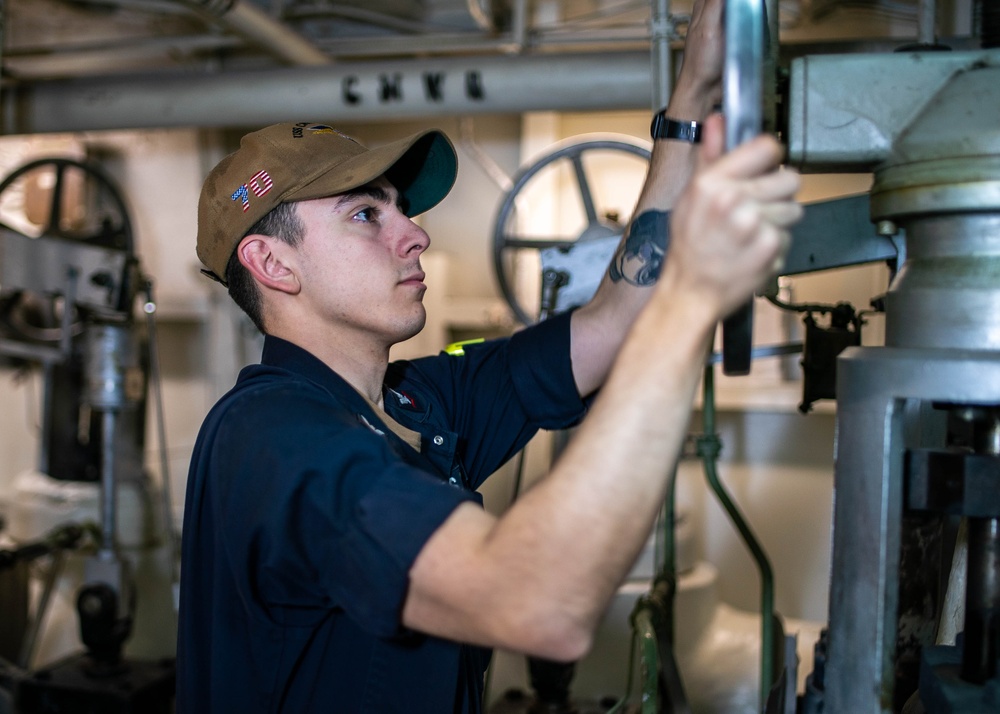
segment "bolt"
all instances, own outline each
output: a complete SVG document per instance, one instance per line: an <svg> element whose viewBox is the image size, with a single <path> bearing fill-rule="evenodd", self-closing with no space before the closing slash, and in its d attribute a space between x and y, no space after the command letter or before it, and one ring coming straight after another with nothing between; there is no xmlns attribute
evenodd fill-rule
<svg viewBox="0 0 1000 714"><path fill-rule="evenodd" d="M876 229L878 235L885 236L895 236L898 232L898 228L894 222L890 220L881 220L877 222Z"/></svg>

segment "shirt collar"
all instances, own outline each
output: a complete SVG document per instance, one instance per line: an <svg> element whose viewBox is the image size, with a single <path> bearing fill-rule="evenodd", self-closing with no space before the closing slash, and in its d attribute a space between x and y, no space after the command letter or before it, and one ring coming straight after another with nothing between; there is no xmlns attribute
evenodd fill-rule
<svg viewBox="0 0 1000 714"><path fill-rule="evenodd" d="M370 418L374 416L414 449L420 451L420 434L396 422L392 413L397 406L413 410L415 406L412 398L389 388L384 398L387 402L385 413L361 394L332 369L308 351L282 338L266 335L261 357L261 365L281 368L302 376L317 384L341 401L345 406L360 415L366 415L366 422L371 426ZM407 433L402 433L393 427L397 425Z"/></svg>
<svg viewBox="0 0 1000 714"><path fill-rule="evenodd" d="M336 372L318 358L306 350L286 340L270 335L266 335L261 356L261 365L276 367L295 373L317 384L338 398L355 411L370 411L368 404L360 394Z"/></svg>

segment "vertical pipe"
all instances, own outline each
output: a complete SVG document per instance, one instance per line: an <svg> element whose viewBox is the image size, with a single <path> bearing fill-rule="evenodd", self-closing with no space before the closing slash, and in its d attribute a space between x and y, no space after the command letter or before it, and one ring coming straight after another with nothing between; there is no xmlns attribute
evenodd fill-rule
<svg viewBox="0 0 1000 714"><path fill-rule="evenodd" d="M638 637L642 652L641 657L645 665L640 668L642 679L640 686L641 697L640 714L658 714L659 685L658 681L658 665L660 660L657 642L657 635L651 613L647 608L637 609L633 616L633 629ZM651 666L654 662L657 666Z"/></svg>
<svg viewBox="0 0 1000 714"><path fill-rule="evenodd" d="M101 523L102 539L99 556L105 559L114 558L116 534L116 509L117 493L115 477L115 439L117 415L113 409L103 411L102 418L102 445L101 494L102 502Z"/></svg>
<svg viewBox="0 0 1000 714"><path fill-rule="evenodd" d="M49 451L52 437L51 435L52 429L50 421L53 408L54 390L54 366L51 361L47 360L42 363L42 394L41 399L43 412L41 416L38 450L38 460L37 467L40 473L50 475Z"/></svg>
<svg viewBox="0 0 1000 714"><path fill-rule="evenodd" d="M917 19L918 39L918 43L925 45L932 45L936 43L936 4L935 0L920 0L918 4L918 15Z"/></svg>
<svg viewBox="0 0 1000 714"><path fill-rule="evenodd" d="M136 357L129 325L94 324L89 326L85 334L85 383L84 404L102 413L101 433L101 521L102 541L98 556L101 560L115 560L117 490L116 485L116 452L117 418L120 411L128 407L131 401L128 373L135 367Z"/></svg>
<svg viewBox="0 0 1000 714"><path fill-rule="evenodd" d="M673 75L670 44L674 31L673 22L669 13L670 4L668 0L652 0L651 15L652 111L656 112L665 107L668 103L673 82Z"/></svg>
<svg viewBox="0 0 1000 714"><path fill-rule="evenodd" d="M780 17L779 0L765 0L765 18L767 25L765 38L766 48L764 55L763 68L764 76L762 80L762 131L769 133L774 133L778 131L777 112L777 91L778 63L780 50L779 43Z"/></svg>
<svg viewBox="0 0 1000 714"><path fill-rule="evenodd" d="M526 40L528 8L528 0L514 0L512 10L510 36L514 51L519 52L523 51Z"/></svg>

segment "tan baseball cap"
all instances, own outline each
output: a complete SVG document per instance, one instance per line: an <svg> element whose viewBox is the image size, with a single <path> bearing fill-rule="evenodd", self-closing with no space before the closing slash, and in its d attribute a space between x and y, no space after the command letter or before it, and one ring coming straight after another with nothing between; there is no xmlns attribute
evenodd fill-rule
<svg viewBox="0 0 1000 714"><path fill-rule="evenodd" d="M209 174L203 185L198 208L197 256L207 268L201 272L224 284L226 266L237 245L254 224L280 203L318 198L339 194L360 187L383 175L399 190L406 215L413 217L441 202L453 186L457 173L457 158L452 144L444 134L435 130L425 131L374 149L369 149L353 139L327 125L308 122L291 122L273 125L246 135L242 138L239 149L222 160Z"/></svg>

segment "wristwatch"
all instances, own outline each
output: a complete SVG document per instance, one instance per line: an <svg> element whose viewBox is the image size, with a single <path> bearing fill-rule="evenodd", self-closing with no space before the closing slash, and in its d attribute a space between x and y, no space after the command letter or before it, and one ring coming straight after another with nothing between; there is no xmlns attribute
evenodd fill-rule
<svg viewBox="0 0 1000 714"><path fill-rule="evenodd" d="M666 116L664 109L654 115L651 126L650 132L653 139L671 139L683 141L695 144L700 143L701 137L701 124L696 121L679 121Z"/></svg>

